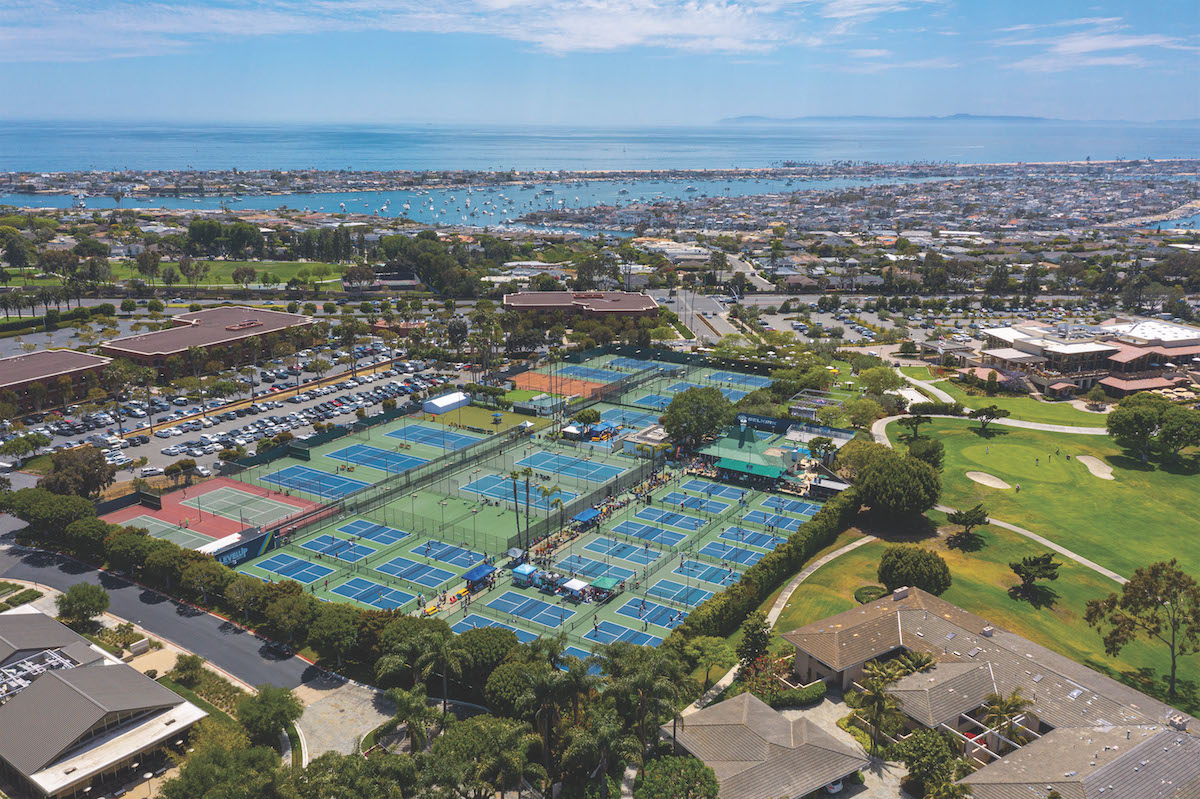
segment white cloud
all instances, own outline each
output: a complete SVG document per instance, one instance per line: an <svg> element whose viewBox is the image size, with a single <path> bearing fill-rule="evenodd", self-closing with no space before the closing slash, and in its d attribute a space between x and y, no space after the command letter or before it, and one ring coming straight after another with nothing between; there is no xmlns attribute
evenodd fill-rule
<svg viewBox="0 0 1200 799"><path fill-rule="evenodd" d="M1023 25L1006 28L1005 32L1017 33L1052 28L1079 28L1065 33L1056 30L1053 34L1029 38L1012 38L1001 40L995 43L1006 47L1035 48L1039 51L1011 63L1011 67L1034 72L1056 72L1082 68L1112 66L1140 67L1149 63L1142 51L1155 48L1191 49L1176 37L1159 34L1136 34L1127 32L1128 27L1121 18L1083 18L1036 25Z"/></svg>
<svg viewBox="0 0 1200 799"><path fill-rule="evenodd" d="M841 71L857 74L874 74L896 70L947 69L952 69L960 66L955 61L942 57L932 58L893 62L894 61L866 61L847 63L838 66Z"/></svg>
<svg viewBox="0 0 1200 799"><path fill-rule="evenodd" d="M892 51L885 49L853 49L848 51L850 55L856 58L870 59L886 57L892 55Z"/></svg>

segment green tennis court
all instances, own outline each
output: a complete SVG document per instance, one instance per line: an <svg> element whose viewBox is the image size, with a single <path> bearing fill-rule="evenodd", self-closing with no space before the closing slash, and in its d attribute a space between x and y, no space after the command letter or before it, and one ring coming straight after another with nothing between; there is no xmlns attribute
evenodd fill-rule
<svg viewBox="0 0 1200 799"><path fill-rule="evenodd" d="M213 491L184 500L179 504L201 511L244 522L249 525L258 526L268 526L279 520L298 512L301 508L228 486L221 486Z"/></svg>
<svg viewBox="0 0 1200 799"><path fill-rule="evenodd" d="M173 542L185 549L196 549L211 543L216 539L163 521L154 517L142 515L121 523L125 526L147 529L152 537Z"/></svg>

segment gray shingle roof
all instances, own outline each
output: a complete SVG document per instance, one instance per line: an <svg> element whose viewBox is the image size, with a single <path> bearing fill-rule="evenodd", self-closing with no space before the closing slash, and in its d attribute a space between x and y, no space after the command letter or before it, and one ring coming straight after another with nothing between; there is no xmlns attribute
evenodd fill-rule
<svg viewBox="0 0 1200 799"><path fill-rule="evenodd" d="M752 695L745 693L689 715L676 732L679 745L714 769L719 782L721 799L762 799L766 797L803 795L865 767L869 761L860 753L839 741L806 719L789 720ZM673 729L670 724L661 728L668 737Z"/></svg>
<svg viewBox="0 0 1200 799"><path fill-rule="evenodd" d="M92 727L109 713L130 712L172 707L183 702L182 698L130 667L122 665L92 665L78 668L47 672L39 676L33 683L0 707L0 757L26 776L31 776L53 762Z"/></svg>
<svg viewBox="0 0 1200 799"><path fill-rule="evenodd" d="M903 711L927 727L933 727L956 718L959 714L971 711L983 704L987 696L998 691L989 663L941 662L925 672L918 672L902 678L888 690L900 700Z"/></svg>
<svg viewBox="0 0 1200 799"><path fill-rule="evenodd" d="M0 614L0 664L5 664L18 653L66 647L86 640L65 626L46 615L39 613L10 613Z"/></svg>

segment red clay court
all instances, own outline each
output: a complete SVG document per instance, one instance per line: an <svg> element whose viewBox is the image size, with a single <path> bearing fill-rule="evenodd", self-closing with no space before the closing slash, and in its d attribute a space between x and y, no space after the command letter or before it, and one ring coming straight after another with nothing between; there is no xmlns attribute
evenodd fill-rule
<svg viewBox="0 0 1200 799"><path fill-rule="evenodd" d="M158 509L138 504L102 516L105 522L127 526L144 527L155 537L173 541L183 547L194 549L251 527L266 529L275 528L324 506L293 496L286 496L259 486L246 484L220 476L190 487L169 492L161 496L162 508Z"/></svg>
<svg viewBox="0 0 1200 799"><path fill-rule="evenodd" d="M558 376L552 376L534 371L528 371L511 377L515 387L519 389L540 391L568 396L576 394L590 398L595 391L603 388L608 384Z"/></svg>

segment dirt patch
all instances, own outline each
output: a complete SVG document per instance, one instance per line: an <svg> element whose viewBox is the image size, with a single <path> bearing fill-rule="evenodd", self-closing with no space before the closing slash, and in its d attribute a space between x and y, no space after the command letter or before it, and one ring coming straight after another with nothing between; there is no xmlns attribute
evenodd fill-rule
<svg viewBox="0 0 1200 799"><path fill-rule="evenodd" d="M1113 471L1112 467L1108 464L1096 457L1087 455L1077 456L1077 460L1086 466L1093 476L1106 480L1114 480Z"/></svg>
<svg viewBox="0 0 1200 799"><path fill-rule="evenodd" d="M964 476L973 481L986 486L1001 489L1010 489L1011 487L1007 482L993 475L987 473L976 471L967 471Z"/></svg>

